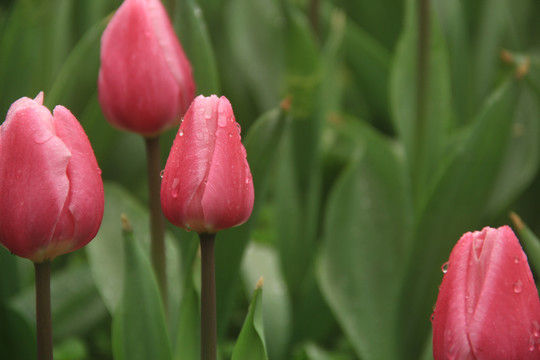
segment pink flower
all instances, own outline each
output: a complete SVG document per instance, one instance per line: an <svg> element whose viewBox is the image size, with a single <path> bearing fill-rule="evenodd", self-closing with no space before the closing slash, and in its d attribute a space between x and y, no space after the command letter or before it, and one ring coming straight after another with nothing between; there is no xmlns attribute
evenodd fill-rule
<svg viewBox="0 0 540 360"><path fill-rule="evenodd" d="M526 257L515 235L507 225L497 229L485 228L481 231L464 234L452 251L440 289L432 321L433 325L433 352L435 360L443 359L470 360L515 360L540 359L540 300Z"/></svg>
<svg viewBox="0 0 540 360"><path fill-rule="evenodd" d="M105 116L110 123L119 128L137 133L147 137L155 136L167 129L177 125L194 97L195 87L190 64L184 53L164 8L160 0L126 0L117 11L104 31L101 41L101 64L98 81L99 100Z"/></svg>
<svg viewBox="0 0 540 360"><path fill-rule="evenodd" d="M62 106L55 107L53 116L49 110L43 106L43 93L39 93L35 100L23 97L10 106L5 122L0 126L0 243L16 255L27 258L35 262L50 260L59 255L73 251L87 244L96 235L101 223L104 207L104 196L100 170L88 139L83 129L70 111Z"/></svg>
<svg viewBox="0 0 540 360"><path fill-rule="evenodd" d="M241 142L239 126L236 122L230 102L224 97L213 96L207 97L199 96L193 101L184 118L174 142L164 170L161 191L161 202L164 215L176 226L202 233L214 233L220 230L242 224L249 218L253 207L254 193L251 173L246 158L246 151Z"/></svg>

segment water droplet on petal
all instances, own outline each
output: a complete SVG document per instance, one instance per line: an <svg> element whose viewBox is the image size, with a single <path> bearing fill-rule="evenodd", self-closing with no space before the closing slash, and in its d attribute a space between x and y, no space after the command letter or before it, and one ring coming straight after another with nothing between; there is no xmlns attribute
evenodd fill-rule
<svg viewBox="0 0 540 360"><path fill-rule="evenodd" d="M226 127L227 123L227 119L223 116L221 114L218 118L218 125L221 127Z"/></svg>
<svg viewBox="0 0 540 360"><path fill-rule="evenodd" d="M178 197L179 187L179 185L178 187L180 181L178 178L174 178L173 181L172 186L172 190L171 194L173 198L174 199L176 199Z"/></svg>
<svg viewBox="0 0 540 360"><path fill-rule="evenodd" d="M514 263L517 264L519 263L519 258L516 256L514 256Z"/></svg>
<svg viewBox="0 0 540 360"><path fill-rule="evenodd" d="M207 107L206 108L204 113L204 117L208 120L212 117L213 109L213 107L209 106Z"/></svg>
<svg viewBox="0 0 540 360"><path fill-rule="evenodd" d="M448 270L449 264L449 262L445 262L441 267L441 271L446 274Z"/></svg>
<svg viewBox="0 0 540 360"><path fill-rule="evenodd" d="M528 350L532 352L533 351L535 350L535 340L533 336L530 336L529 341L529 343Z"/></svg>
<svg viewBox="0 0 540 360"><path fill-rule="evenodd" d="M161 170L160 174L160 178L163 178L164 174L164 170Z"/></svg>
<svg viewBox="0 0 540 360"><path fill-rule="evenodd" d="M234 134L230 133L227 135L231 138L234 136L232 135Z"/></svg>
<svg viewBox="0 0 540 360"><path fill-rule="evenodd" d="M236 123L237 131L238 129L238 134L241 134L241 128L240 124Z"/></svg>
<svg viewBox="0 0 540 360"><path fill-rule="evenodd" d="M248 176L245 181L247 185L248 184L252 181L251 180Z"/></svg>
<svg viewBox="0 0 540 360"><path fill-rule="evenodd" d="M538 321L534 320L531 327L532 329L532 334L535 338L539 338L540 336L540 323L539 325Z"/></svg>
<svg viewBox="0 0 540 360"><path fill-rule="evenodd" d="M522 292L522 284L521 280L519 280L515 282L513 288L514 293L518 294Z"/></svg>

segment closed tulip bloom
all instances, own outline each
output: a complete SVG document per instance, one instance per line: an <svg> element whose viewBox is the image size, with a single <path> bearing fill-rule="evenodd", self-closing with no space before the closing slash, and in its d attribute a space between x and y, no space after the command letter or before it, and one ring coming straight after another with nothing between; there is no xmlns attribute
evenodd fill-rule
<svg viewBox="0 0 540 360"><path fill-rule="evenodd" d="M224 97L213 96L208 97L198 96L191 105L186 114L175 139L164 170L161 191L161 202L164 215L177 226L200 233L214 233L220 230L242 224L248 219L252 211L254 199L254 192L251 173L246 157L246 152L241 140L239 127L236 122L230 102Z"/></svg>
<svg viewBox="0 0 540 360"><path fill-rule="evenodd" d="M101 41L101 64L98 80L98 89L99 101L105 116L110 123L121 129L137 133L147 137L152 137L178 124L194 97L195 87L189 62L185 55L163 6L160 0L125 0L113 17L104 32Z"/></svg>
<svg viewBox="0 0 540 360"><path fill-rule="evenodd" d="M515 360L540 359L540 299L526 257L515 235L509 227L504 226L497 229L485 228L481 231L465 233L452 251L448 262L443 269L447 269L442 282L432 320L433 326L433 354L435 360L449 359L462 360Z"/></svg>
<svg viewBox="0 0 540 360"><path fill-rule="evenodd" d="M62 106L55 106L54 115L43 105L43 96L41 92L36 99L22 98L11 105L5 121L0 127L0 243L16 255L38 262L52 259L59 255L73 251L87 244L96 235L101 223L104 207L104 196L100 170L88 139L83 129L69 110Z"/></svg>

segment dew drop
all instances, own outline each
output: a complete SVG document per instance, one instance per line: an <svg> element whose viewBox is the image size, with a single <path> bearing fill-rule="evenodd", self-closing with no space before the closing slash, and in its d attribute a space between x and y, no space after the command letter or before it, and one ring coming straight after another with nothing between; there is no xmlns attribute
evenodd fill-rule
<svg viewBox="0 0 540 360"><path fill-rule="evenodd" d="M230 133L227 135L231 138L234 136L232 135L234 134Z"/></svg>
<svg viewBox="0 0 540 360"><path fill-rule="evenodd" d="M172 190L171 194L173 198L174 199L176 199L178 197L179 187L179 185L178 187L180 181L178 178L174 178L173 181L172 186Z"/></svg>
<svg viewBox="0 0 540 360"><path fill-rule="evenodd" d="M209 106L207 107L206 108L204 113L204 117L208 120L212 117L213 109L213 107Z"/></svg>
<svg viewBox="0 0 540 360"><path fill-rule="evenodd" d="M533 351L535 350L535 340L533 336L530 336L529 341L529 343L528 350L532 352Z"/></svg>
<svg viewBox="0 0 540 360"><path fill-rule="evenodd" d="M539 338L540 336L540 323L539 325L538 321L534 320L532 323L532 334L535 338Z"/></svg>
<svg viewBox="0 0 540 360"><path fill-rule="evenodd" d="M441 271L446 274L448 270L449 264L449 262L445 262L441 267Z"/></svg>
<svg viewBox="0 0 540 360"><path fill-rule="evenodd" d="M514 293L518 294L522 292L522 284L521 280L519 280L514 283L513 288Z"/></svg>
<svg viewBox="0 0 540 360"><path fill-rule="evenodd" d="M164 174L164 170L161 170L160 174L160 178L163 178Z"/></svg>
<svg viewBox="0 0 540 360"><path fill-rule="evenodd" d="M433 312L430 319L432 323L433 323L435 319L435 315Z"/></svg>
<svg viewBox="0 0 540 360"><path fill-rule="evenodd" d="M252 181L251 180L248 176L245 181L247 185L248 184Z"/></svg>
<svg viewBox="0 0 540 360"><path fill-rule="evenodd" d="M218 125L221 127L226 127L227 123L227 119L223 116L219 116L218 119Z"/></svg>
<svg viewBox="0 0 540 360"><path fill-rule="evenodd" d="M182 130L180 130L178 135L181 136L185 135L184 134L184 131Z"/></svg>
<svg viewBox="0 0 540 360"><path fill-rule="evenodd" d="M238 129L238 134L241 134L241 127L239 123L236 123L237 131Z"/></svg>
<svg viewBox="0 0 540 360"><path fill-rule="evenodd" d="M516 256L514 256L514 263L517 264L519 263L519 258Z"/></svg>

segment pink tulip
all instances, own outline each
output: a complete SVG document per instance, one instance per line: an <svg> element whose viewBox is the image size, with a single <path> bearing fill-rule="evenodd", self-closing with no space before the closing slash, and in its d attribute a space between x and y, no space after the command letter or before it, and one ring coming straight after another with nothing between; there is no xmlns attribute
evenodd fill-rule
<svg viewBox="0 0 540 360"><path fill-rule="evenodd" d="M177 125L194 97L195 85L192 76L190 63L186 57L160 0L126 0L116 12L103 34L101 41L101 67L99 72L98 85L99 100L105 116L110 123L119 128L137 133L147 137L157 135L167 129Z"/></svg>
<svg viewBox="0 0 540 360"><path fill-rule="evenodd" d="M253 207L254 193L252 178L246 156L246 152L241 142L239 126L236 122L230 102L224 97L213 96L207 97L199 96L193 101L184 118L174 142L164 170L161 191L161 202L164 215L176 226L202 233L214 233L220 230L242 224L249 218Z"/></svg>
<svg viewBox="0 0 540 360"><path fill-rule="evenodd" d="M100 170L88 139L83 129L69 110L62 106L55 107L53 116L49 110L43 106L43 92L34 99L22 98L11 105L5 121L0 127L0 243L16 255L38 262L52 259L59 255L73 251L87 244L96 235L101 223L104 207L104 196Z"/></svg>
<svg viewBox="0 0 540 360"><path fill-rule="evenodd" d="M540 359L540 300L526 257L515 235L507 225L497 229L485 228L481 231L464 234L452 251L449 261L443 268L446 273L443 279L432 320L433 326L433 354L435 360L449 359L462 360L515 360Z"/></svg>

